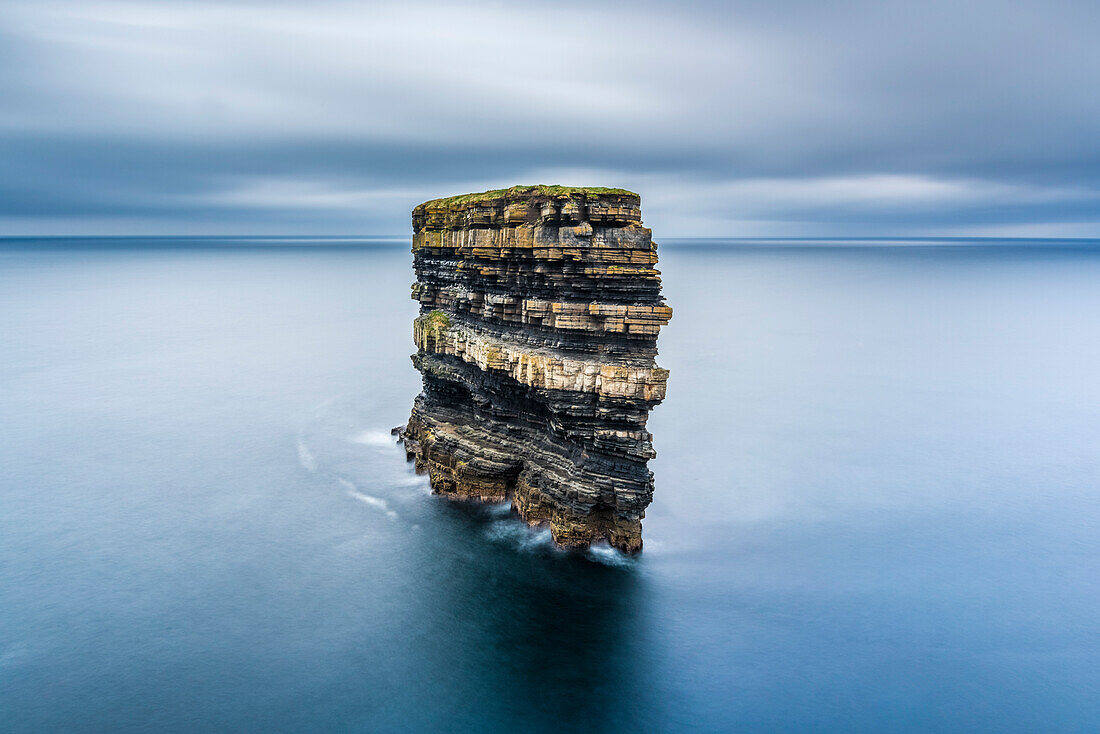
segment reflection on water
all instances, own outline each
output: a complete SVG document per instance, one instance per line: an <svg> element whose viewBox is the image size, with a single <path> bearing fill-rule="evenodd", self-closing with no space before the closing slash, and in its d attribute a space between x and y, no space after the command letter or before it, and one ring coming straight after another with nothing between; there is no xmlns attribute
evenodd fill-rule
<svg viewBox="0 0 1100 734"><path fill-rule="evenodd" d="M1097 609L1100 605L1097 488L1100 484L1100 248L1062 243L854 243L664 242L665 291L678 316L661 334L661 363L673 372L667 401L652 413L657 491L645 522L646 552L632 560L604 547L582 554L562 552L499 506L455 503L431 496L387 431L404 420L420 380L411 363L408 242L35 241L0 246L0 590L0 706L6 731L262 730L461 731L1084 731L1100 723Z"/></svg>

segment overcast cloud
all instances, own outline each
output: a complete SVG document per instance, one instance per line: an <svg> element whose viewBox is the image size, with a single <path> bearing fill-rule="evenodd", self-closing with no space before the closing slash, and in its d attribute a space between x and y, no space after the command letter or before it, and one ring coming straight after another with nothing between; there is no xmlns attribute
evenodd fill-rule
<svg viewBox="0 0 1100 734"><path fill-rule="evenodd" d="M151 233L383 234L408 232L409 209L426 198L521 183L622 185L642 193L645 221L661 235L970 235L1100 236L1100 2L919 2L577 3L313 2L309 3L61 0L0 2L0 234Z"/></svg>

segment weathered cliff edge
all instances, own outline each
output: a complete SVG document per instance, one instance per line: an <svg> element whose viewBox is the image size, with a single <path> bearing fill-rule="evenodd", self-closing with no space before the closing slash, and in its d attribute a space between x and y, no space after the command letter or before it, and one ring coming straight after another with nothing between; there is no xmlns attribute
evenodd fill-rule
<svg viewBox="0 0 1100 734"><path fill-rule="evenodd" d="M423 392L416 398L408 426L396 430L419 471L427 471L435 494L497 502L509 499L520 516L533 525L548 523L558 545L580 548L601 540L629 553L642 549L641 521L653 495L653 476L646 464L655 454L646 425L649 411L664 398L668 372L655 364L657 334L673 313L661 296L655 243L641 221L639 195L619 189L534 186L431 200L413 209L414 298L421 304L413 332L418 351L412 361L423 376Z"/></svg>

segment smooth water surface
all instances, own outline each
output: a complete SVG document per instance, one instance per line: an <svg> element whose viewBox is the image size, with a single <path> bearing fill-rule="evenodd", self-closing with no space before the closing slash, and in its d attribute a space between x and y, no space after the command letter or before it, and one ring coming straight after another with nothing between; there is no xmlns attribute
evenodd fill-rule
<svg viewBox="0 0 1100 734"><path fill-rule="evenodd" d="M660 337L661 365L672 369L667 401L652 414L657 491L644 524L645 552L631 560L605 548L583 555L560 552L501 508L456 504L431 496L388 433L406 419L420 381L412 367L409 241L9 240L0 243L0 730L7 732L357 731L548 732L811 731L1084 732L1100 730L1100 249L1098 243L843 243L667 241L661 250L666 295L676 314Z"/></svg>

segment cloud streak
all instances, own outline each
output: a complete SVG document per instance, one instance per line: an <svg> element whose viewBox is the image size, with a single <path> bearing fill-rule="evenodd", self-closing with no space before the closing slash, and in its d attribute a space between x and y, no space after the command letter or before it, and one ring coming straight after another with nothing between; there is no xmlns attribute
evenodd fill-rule
<svg viewBox="0 0 1100 734"><path fill-rule="evenodd" d="M808 2L479 4L435 2L373 3L138 2L57 0L0 2L0 232L125 232L388 233L406 231L411 205L440 194L528 181L624 185L643 193L648 224L669 235L972 233L1020 225L1052 234L1100 233L1100 96L1099 11L1094 3L812 3Z"/></svg>

